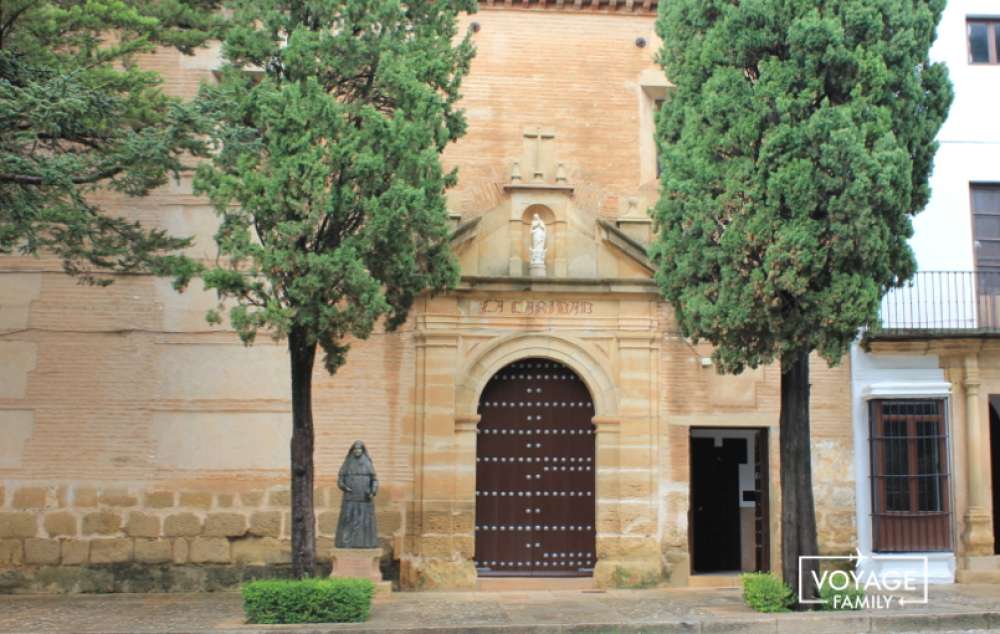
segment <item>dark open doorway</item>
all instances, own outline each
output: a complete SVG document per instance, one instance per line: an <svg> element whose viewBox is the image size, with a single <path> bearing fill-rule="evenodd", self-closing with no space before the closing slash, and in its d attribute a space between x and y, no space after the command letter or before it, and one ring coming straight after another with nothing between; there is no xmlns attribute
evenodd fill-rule
<svg viewBox="0 0 1000 634"><path fill-rule="evenodd" d="M993 524L994 534L994 554L1000 554L1000 414L998 414L998 406L1000 406L1000 395L990 395L989 400L991 449L992 491Z"/></svg>
<svg viewBox="0 0 1000 634"><path fill-rule="evenodd" d="M767 429L692 428L690 440L690 505L689 520L692 572L696 574L753 571L765 571L769 569L768 469L767 464L768 446Z"/></svg>

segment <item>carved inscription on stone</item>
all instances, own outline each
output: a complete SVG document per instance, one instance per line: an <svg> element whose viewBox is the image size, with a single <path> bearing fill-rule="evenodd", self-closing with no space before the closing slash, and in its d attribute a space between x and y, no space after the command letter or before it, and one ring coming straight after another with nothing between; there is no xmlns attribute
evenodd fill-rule
<svg viewBox="0 0 1000 634"><path fill-rule="evenodd" d="M533 315L588 315L593 313L593 305L591 301L558 300L494 299L491 298L479 301L479 313L486 314Z"/></svg>

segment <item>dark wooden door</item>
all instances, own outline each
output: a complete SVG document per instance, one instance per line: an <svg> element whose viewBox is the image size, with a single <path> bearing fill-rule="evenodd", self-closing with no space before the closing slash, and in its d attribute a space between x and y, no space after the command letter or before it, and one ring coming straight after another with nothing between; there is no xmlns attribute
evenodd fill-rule
<svg viewBox="0 0 1000 634"><path fill-rule="evenodd" d="M991 455L993 507L994 549L994 554L1000 554L1000 418L997 408L1000 403L1000 395L989 395L990 426L991 432Z"/></svg>
<svg viewBox="0 0 1000 634"><path fill-rule="evenodd" d="M769 527L770 521L769 498L769 441L767 428L756 431L754 445L755 452L754 461L754 533L755 567L757 572L770 572L770 536Z"/></svg>
<svg viewBox="0 0 1000 634"><path fill-rule="evenodd" d="M594 409L588 389L576 374L560 363L533 357L510 364L493 376L480 396L477 441L476 520L476 566L481 575L542 576L589 576L596 562L595 545L595 440L593 423Z"/></svg>

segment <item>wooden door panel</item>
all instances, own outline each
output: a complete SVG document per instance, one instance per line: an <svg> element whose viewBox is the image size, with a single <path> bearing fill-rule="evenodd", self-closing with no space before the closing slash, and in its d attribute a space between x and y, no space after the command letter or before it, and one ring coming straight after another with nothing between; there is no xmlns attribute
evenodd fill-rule
<svg viewBox="0 0 1000 634"><path fill-rule="evenodd" d="M755 440L754 475L755 490L754 531L755 564L757 572L768 572L770 568L770 534L769 525L770 521L769 498L769 441L767 429L759 429L756 434Z"/></svg>
<svg viewBox="0 0 1000 634"><path fill-rule="evenodd" d="M476 564L480 574L537 575L541 576L590 575L595 562L595 451L592 402L586 386L570 369L549 359L526 359L505 367L489 381L480 399L480 421L477 438Z"/></svg>

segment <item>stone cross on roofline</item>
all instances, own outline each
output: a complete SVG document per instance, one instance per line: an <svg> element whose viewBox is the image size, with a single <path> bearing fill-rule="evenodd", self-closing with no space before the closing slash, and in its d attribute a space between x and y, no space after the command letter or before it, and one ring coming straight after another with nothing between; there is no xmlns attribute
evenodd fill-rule
<svg viewBox="0 0 1000 634"><path fill-rule="evenodd" d="M529 153L533 160L532 179L539 182L544 180L544 172L542 156L542 143L546 140L550 140L555 138L555 134L553 130L536 127L533 129L526 129L523 135L525 139L534 140L534 151Z"/></svg>

